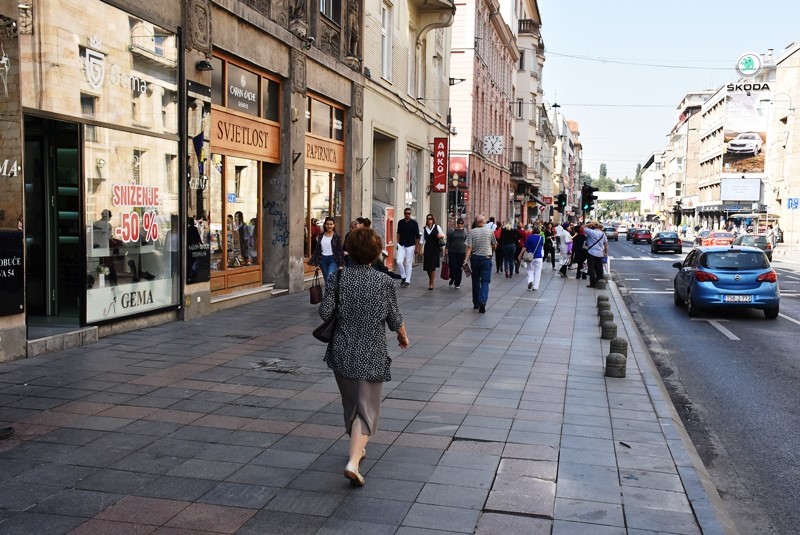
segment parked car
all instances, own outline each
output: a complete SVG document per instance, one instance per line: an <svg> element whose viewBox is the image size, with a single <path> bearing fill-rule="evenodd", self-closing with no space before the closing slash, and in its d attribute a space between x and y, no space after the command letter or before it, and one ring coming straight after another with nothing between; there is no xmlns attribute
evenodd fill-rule
<svg viewBox="0 0 800 535"><path fill-rule="evenodd" d="M755 234L744 234L736 237L733 242L733 245L756 247L764 251L768 259L772 262L772 245L765 235Z"/></svg>
<svg viewBox="0 0 800 535"><path fill-rule="evenodd" d="M619 235L617 229L612 226L606 226L608 227L604 227L604 232L609 240L613 240L618 241L619 237Z"/></svg>
<svg viewBox="0 0 800 535"><path fill-rule="evenodd" d="M727 152L730 154L751 154L754 156L760 153L762 149L763 141L759 134L752 132L744 132L746 133L741 133L727 143Z"/></svg>
<svg viewBox="0 0 800 535"><path fill-rule="evenodd" d="M682 242L677 232L666 231L656 233L652 238L651 247L651 253L657 253L666 251L670 252L674 252L678 254L682 254Z"/></svg>
<svg viewBox="0 0 800 535"><path fill-rule="evenodd" d="M715 230L710 232L702 239L701 244L703 246L728 245L731 245L734 239L734 235L731 232Z"/></svg>
<svg viewBox="0 0 800 535"><path fill-rule="evenodd" d="M692 250L682 262L677 262L672 265L679 270L674 279L674 302L676 306L686 305L689 316L695 316L701 308L723 309L728 308L753 308L763 310L766 319L774 319L779 315L780 294L777 275L763 251L755 247L717 246L707 247L703 246Z"/></svg>
<svg viewBox="0 0 800 535"><path fill-rule="evenodd" d="M634 244L641 242L644 242L650 244L652 241L652 237L651 233L649 229L637 229L633 231L631 239Z"/></svg>

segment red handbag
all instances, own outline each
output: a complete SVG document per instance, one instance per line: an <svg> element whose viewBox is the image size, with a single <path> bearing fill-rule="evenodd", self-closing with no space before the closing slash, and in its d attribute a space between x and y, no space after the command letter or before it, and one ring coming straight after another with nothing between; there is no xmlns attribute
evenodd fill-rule
<svg viewBox="0 0 800 535"><path fill-rule="evenodd" d="M441 268L440 275L443 280L449 280L450 278L450 272L449 263L445 260L443 260Z"/></svg>

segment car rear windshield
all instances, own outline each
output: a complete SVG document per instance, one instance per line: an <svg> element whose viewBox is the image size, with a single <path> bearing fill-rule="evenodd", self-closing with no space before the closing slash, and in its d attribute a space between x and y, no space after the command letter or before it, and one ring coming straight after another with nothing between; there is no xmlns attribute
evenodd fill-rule
<svg viewBox="0 0 800 535"><path fill-rule="evenodd" d="M710 269L739 270L744 270L768 268L769 263L766 257L762 252L758 251L726 250L727 251L709 252L701 256L700 263L702 267Z"/></svg>
<svg viewBox="0 0 800 535"><path fill-rule="evenodd" d="M740 239L742 245L755 246L766 246L766 238L762 236L742 236Z"/></svg>
<svg viewBox="0 0 800 535"><path fill-rule="evenodd" d="M678 237L677 233L671 232L663 232L659 234L659 237L669 239L678 238Z"/></svg>

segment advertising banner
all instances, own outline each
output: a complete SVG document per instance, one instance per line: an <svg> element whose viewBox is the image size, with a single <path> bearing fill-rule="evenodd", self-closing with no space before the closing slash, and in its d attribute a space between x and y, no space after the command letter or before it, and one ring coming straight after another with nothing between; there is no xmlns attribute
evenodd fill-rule
<svg viewBox="0 0 800 535"><path fill-rule="evenodd" d="M725 151L723 155L723 173L764 173L767 121L767 114L759 104L760 100L768 98L768 93L763 91L729 91L726 99L724 133Z"/></svg>

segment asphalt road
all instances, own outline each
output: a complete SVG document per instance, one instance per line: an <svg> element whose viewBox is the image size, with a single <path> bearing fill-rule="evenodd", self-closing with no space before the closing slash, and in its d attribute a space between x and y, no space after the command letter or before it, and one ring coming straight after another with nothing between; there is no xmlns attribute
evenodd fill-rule
<svg viewBox="0 0 800 535"><path fill-rule="evenodd" d="M781 290L781 314L776 320L767 320L761 311L703 312L696 319L689 318L684 307L674 306L672 291L673 262L681 261L685 255L671 254L651 255L649 245L628 242L623 238L609 245L612 273L647 343L676 406L735 523L742 534L777 534L800 533L800 408L800 336L800 264L776 259L772 266L778 271Z"/></svg>

